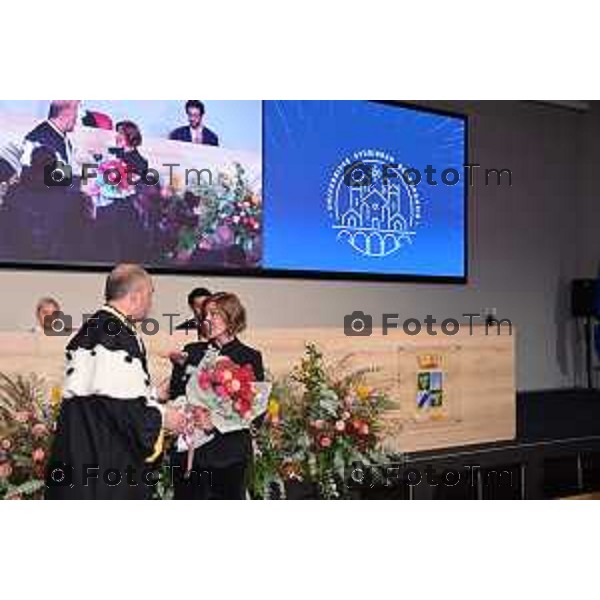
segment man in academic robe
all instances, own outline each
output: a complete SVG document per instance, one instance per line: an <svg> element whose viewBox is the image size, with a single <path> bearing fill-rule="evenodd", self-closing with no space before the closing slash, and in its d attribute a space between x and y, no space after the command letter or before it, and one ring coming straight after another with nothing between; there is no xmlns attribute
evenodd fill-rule
<svg viewBox="0 0 600 600"><path fill-rule="evenodd" d="M62 402L54 442L46 475L46 499L148 499L157 480L152 464L161 455L164 430L181 431L185 423L183 415L169 406L159 405L157 392L151 386L144 344L136 329L136 322L145 318L150 310L153 291L151 279L144 269L136 265L120 264L108 276L105 290L106 304L89 319L67 345L65 380Z"/></svg>
<svg viewBox="0 0 600 600"><path fill-rule="evenodd" d="M180 127L172 131L169 137L170 140L179 141L212 146L219 146L219 137L212 131L203 125L205 110L204 104L198 100L188 100L185 106L186 113L188 118L189 125Z"/></svg>
<svg viewBox="0 0 600 600"><path fill-rule="evenodd" d="M75 100L53 100L50 105L48 118L37 126L25 136L23 147L23 155L21 161L25 169L30 165L31 155L34 150L39 147L47 148L53 152L57 161L61 161L66 165L72 166L73 160L73 146L68 134L74 130L78 118L80 102Z"/></svg>
<svg viewBox="0 0 600 600"><path fill-rule="evenodd" d="M86 199L78 189L59 186L47 186L46 181L46 169L52 169L56 163L56 154L49 146L37 146L31 153L29 166L23 168L19 181L8 190L4 199L6 217L10 226L6 233L7 241L18 259L42 260L59 263L76 257L87 240L84 234L88 219L85 208Z"/></svg>

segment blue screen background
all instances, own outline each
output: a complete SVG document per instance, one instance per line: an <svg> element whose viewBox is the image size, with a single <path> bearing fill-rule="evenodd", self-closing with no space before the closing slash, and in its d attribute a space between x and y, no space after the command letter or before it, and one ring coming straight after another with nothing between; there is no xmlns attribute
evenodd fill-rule
<svg viewBox="0 0 600 600"><path fill-rule="evenodd" d="M465 254L464 235L465 220L464 205L466 148L465 143L465 123L463 119L410 108L363 101L265 101L264 106L264 246L263 267L275 269L418 276L464 277ZM424 178L417 188L422 205L421 218L411 243L386 256L369 256L361 254L345 241L338 241L327 205L328 188L336 167L348 156L361 149L377 149L393 155L397 162L419 169ZM441 173L446 168L458 169L461 182L452 186L442 184ZM427 185L424 170L428 164L434 167L437 186Z"/></svg>

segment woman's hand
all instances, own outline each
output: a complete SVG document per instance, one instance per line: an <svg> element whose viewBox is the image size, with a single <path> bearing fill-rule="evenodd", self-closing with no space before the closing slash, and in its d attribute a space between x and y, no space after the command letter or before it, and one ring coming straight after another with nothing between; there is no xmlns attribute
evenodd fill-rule
<svg viewBox="0 0 600 600"><path fill-rule="evenodd" d="M186 424L186 419L183 413L179 410L171 406L167 406L165 410L164 416L164 420L163 424L164 428L177 434L181 434L184 432Z"/></svg>
<svg viewBox="0 0 600 600"><path fill-rule="evenodd" d="M174 350L168 353L168 357L171 362L180 366L184 365L188 358L188 353L181 350Z"/></svg>
<svg viewBox="0 0 600 600"><path fill-rule="evenodd" d="M214 427L209 411L203 408L195 408L193 412L193 416L194 424L205 431L211 431Z"/></svg>

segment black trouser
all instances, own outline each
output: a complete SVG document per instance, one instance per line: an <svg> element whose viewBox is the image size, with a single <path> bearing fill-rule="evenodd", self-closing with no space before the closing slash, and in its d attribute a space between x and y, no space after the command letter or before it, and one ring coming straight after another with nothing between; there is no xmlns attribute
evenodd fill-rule
<svg viewBox="0 0 600 600"><path fill-rule="evenodd" d="M224 466L201 465L194 463L193 469L189 474L185 474L187 462L187 453L177 453L173 455L172 466L174 493L174 500L241 500L246 499L248 462L246 461Z"/></svg>

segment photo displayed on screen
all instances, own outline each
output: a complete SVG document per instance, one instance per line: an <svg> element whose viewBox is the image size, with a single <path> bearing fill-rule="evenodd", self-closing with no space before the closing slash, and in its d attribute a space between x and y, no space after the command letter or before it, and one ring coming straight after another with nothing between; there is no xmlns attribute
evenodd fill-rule
<svg viewBox="0 0 600 600"><path fill-rule="evenodd" d="M128 260L159 270L314 276L420 278L462 281L466 275L465 206L466 118L405 105L370 101L0 101L0 264L106 266Z"/></svg>
<svg viewBox="0 0 600 600"><path fill-rule="evenodd" d="M110 265L123 261L139 262L148 266L188 269L219 268L256 268L262 261L261 103L257 101L0 101L0 263Z"/></svg>

